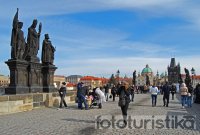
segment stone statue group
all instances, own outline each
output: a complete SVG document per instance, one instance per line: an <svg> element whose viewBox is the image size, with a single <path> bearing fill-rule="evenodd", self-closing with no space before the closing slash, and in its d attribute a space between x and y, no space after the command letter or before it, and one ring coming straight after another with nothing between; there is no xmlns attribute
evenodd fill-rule
<svg viewBox="0 0 200 135"><path fill-rule="evenodd" d="M38 51L40 47L39 45L41 32L42 30L42 25L40 22L38 32L36 30L37 25L38 21L35 19L34 19L32 24L28 29L27 43L26 40L24 37L24 32L22 31L23 23L18 20L18 8L17 11L14 17L13 21L13 25L11 39L11 59L22 60L27 60L30 58L37 58ZM47 34L45 34L45 39L43 40L42 51L42 55L41 59L42 63L53 65L54 59L54 55L55 49L49 39L49 35Z"/></svg>

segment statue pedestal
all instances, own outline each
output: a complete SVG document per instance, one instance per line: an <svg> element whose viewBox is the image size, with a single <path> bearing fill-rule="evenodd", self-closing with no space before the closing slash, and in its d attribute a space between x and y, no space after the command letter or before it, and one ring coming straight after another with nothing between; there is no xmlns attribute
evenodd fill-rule
<svg viewBox="0 0 200 135"><path fill-rule="evenodd" d="M43 81L43 92L47 92L48 93L56 91L56 89L54 85L54 76L55 70L58 68L54 66L56 65L43 64L42 67Z"/></svg>
<svg viewBox="0 0 200 135"><path fill-rule="evenodd" d="M39 63L40 61L38 57L36 56L28 56L27 55L26 60L30 62L34 62Z"/></svg>
<svg viewBox="0 0 200 135"><path fill-rule="evenodd" d="M5 93L6 94L20 94L29 93L28 83L27 79L28 81L28 74L27 70L29 63L27 61L21 60L9 59L11 60L9 60L5 62L8 66L10 70L10 84L8 88L6 88Z"/></svg>
<svg viewBox="0 0 200 135"><path fill-rule="evenodd" d="M41 63L33 62L29 62L28 71L28 84L30 91L30 93L34 93L39 92L39 93L43 91L42 81L42 77L41 70L42 65Z"/></svg>

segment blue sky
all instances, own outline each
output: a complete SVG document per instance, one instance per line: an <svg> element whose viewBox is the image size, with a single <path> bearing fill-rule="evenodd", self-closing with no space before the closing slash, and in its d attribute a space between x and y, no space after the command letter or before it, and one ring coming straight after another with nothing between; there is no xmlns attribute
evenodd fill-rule
<svg viewBox="0 0 200 135"><path fill-rule="evenodd" d="M22 0L14 1L8 0L6 1L0 0L1 3L0 8L0 41L1 45L0 56L0 74L8 75L9 71L7 65L3 63L10 58L10 38L12 27L12 20L17 8L19 8L19 20L24 22L23 30L27 38L27 28L32 24L32 20L36 18L43 24L41 43L44 38L44 33L49 33L50 39L56 48L55 64L58 68L55 74L64 75L78 74L85 75L105 76L108 77L119 69L122 76L126 75L130 76L134 70L141 71L147 63L155 73L157 70L161 73L166 71L170 62L170 58L175 56L177 62L180 62L182 69L186 66L189 70L194 67L198 75L200 72L199 66L200 36L200 2L188 0L112 0L60 0L55 2L54 0L45 0L41 1L37 0Z"/></svg>

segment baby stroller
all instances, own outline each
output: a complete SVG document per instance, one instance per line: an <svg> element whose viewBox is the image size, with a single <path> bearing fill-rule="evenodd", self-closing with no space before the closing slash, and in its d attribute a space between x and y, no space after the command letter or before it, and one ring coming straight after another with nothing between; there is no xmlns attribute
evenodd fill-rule
<svg viewBox="0 0 200 135"><path fill-rule="evenodd" d="M90 108L93 108L94 106L99 106L100 109L99 99L98 96L94 92L89 93L89 95L91 97L91 104L89 105ZM92 97L91 96L92 96Z"/></svg>

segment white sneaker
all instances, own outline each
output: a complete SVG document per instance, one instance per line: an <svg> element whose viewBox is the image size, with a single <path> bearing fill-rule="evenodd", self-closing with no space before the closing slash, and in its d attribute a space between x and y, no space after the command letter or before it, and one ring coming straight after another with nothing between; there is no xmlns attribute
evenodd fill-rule
<svg viewBox="0 0 200 135"><path fill-rule="evenodd" d="M61 108L57 108L57 110L63 110Z"/></svg>
<svg viewBox="0 0 200 135"><path fill-rule="evenodd" d="M182 108L185 108L183 105Z"/></svg>

